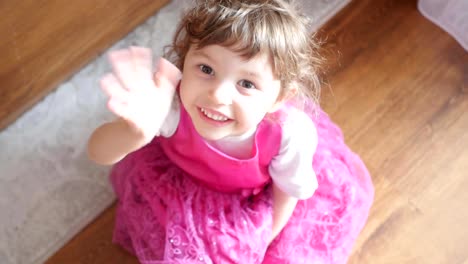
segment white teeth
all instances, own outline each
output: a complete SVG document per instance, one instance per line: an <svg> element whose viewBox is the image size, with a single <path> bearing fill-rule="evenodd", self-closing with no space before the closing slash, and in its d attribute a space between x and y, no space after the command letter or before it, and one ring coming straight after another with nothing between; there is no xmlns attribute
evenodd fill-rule
<svg viewBox="0 0 468 264"><path fill-rule="evenodd" d="M229 119L227 118L219 115L213 114L207 111L206 109L202 108L201 107L201 112L206 116L216 121L226 121Z"/></svg>

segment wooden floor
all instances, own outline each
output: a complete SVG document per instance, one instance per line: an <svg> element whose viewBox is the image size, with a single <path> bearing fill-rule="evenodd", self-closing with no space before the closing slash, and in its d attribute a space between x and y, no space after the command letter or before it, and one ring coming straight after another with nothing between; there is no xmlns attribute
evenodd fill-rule
<svg viewBox="0 0 468 264"><path fill-rule="evenodd" d="M468 200L468 55L450 36L421 16L417 10L415 0L355 0L321 29L319 37L326 38L326 56L329 60L322 102L324 108L343 129L348 143L366 162L372 174L376 190L375 202L368 222L358 241L349 263L358 264L410 263L419 264L468 264L468 210L466 204ZM112 244L111 239L115 208L112 206L46 263L137 263L136 259Z"/></svg>
<svg viewBox="0 0 468 264"><path fill-rule="evenodd" d="M0 5L0 12L2 19L0 26L0 130L4 128L41 99L62 82L112 44L123 37L170 0L90 0L68 1L46 0L25 0L15 1L1 0Z"/></svg>

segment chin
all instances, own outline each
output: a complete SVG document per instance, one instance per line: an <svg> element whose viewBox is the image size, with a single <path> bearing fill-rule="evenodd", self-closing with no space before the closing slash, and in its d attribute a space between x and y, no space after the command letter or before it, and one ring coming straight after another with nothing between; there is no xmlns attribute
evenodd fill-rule
<svg viewBox="0 0 468 264"><path fill-rule="evenodd" d="M222 139L231 136L232 132L228 127L220 128L213 127L204 125L199 123L200 122L194 122L194 127L196 131L203 139L208 140L214 141Z"/></svg>

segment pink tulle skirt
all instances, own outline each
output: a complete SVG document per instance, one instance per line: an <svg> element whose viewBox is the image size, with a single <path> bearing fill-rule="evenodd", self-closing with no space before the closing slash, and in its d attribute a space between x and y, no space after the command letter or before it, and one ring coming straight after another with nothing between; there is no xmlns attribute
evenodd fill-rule
<svg viewBox="0 0 468 264"><path fill-rule="evenodd" d="M118 208L114 233L114 241L136 255L141 263L240 263L244 264L267 263L281 264L286 263L297 264L301 263L328 264L346 263L356 239L367 219L374 193L372 182L368 172L361 159L345 145L340 129L331 121L325 113L320 112L317 118L313 118L318 131L319 141L313 164L318 180L319 186L312 198L299 202L287 225L275 240L269 246L267 242L272 229L272 210L271 187L252 197L244 197L239 194L226 194L209 189L195 181L172 163L166 156L156 141L131 154L115 166L111 174L111 181L118 198Z"/></svg>

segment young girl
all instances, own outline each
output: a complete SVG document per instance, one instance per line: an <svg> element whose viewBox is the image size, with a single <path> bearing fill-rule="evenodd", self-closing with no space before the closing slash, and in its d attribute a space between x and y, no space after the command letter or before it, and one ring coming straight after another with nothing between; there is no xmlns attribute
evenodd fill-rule
<svg viewBox="0 0 468 264"><path fill-rule="evenodd" d="M134 47L109 54L113 72L102 78L101 85L109 97L108 106L120 119L100 126L91 136L88 149L90 158L100 164L115 164L111 174L111 181L118 198L118 207L114 241L136 255L142 263L346 263L354 242L365 222L373 199L373 187L367 170L360 159L345 144L340 130L317 105L318 83L315 47L309 36L305 19L286 0L201 0L186 14L178 27L170 53L176 66L162 59L158 63L156 74L152 76L150 50Z"/></svg>

